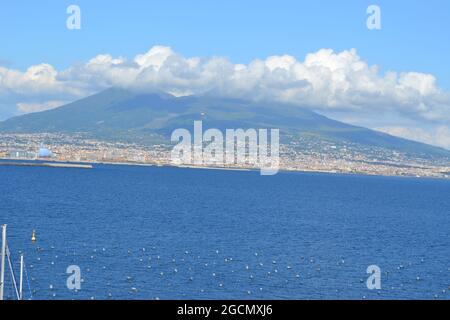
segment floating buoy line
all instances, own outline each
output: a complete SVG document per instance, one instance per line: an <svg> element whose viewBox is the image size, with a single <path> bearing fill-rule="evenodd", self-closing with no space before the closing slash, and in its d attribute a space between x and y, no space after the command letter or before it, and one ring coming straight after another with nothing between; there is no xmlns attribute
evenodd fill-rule
<svg viewBox="0 0 450 320"><path fill-rule="evenodd" d="M100 272L107 277L115 268L103 260L116 256L124 257L130 268L120 268L120 272L131 271L120 276L119 288L116 282L110 282L111 278L105 278L105 294L101 296L88 290L85 297L84 289L72 291L79 298L86 299L139 298L173 298L178 296L199 298L207 296L215 298L232 294L237 297L265 298L278 295L285 286L301 288L307 285L322 290L313 284L315 278L323 278L330 270L327 266L333 266L336 272L352 265L351 259L345 261L346 257L336 257L326 263L318 256L299 256L288 261L281 256L267 256L264 251L252 252L247 256L233 256L215 249L200 256L195 250L181 250L177 253L169 254L152 246L142 247L115 248L105 247L90 248L84 243L78 243L84 253L78 252L73 248L62 251L52 246L39 244L43 246L35 246L35 265L31 264L28 266L33 269L52 268L52 273L60 267L62 262L66 260L83 266L82 270L86 277L82 279L83 287L90 282L89 277L97 276L96 272ZM63 286L61 280L52 278L45 284L38 281L33 277L34 286L43 290L32 291L25 264L22 262L21 280L17 281L12 269L12 297L23 299L23 283L28 283L29 299L38 292L45 293L39 298L68 298L67 292L57 291ZM391 273L405 276L404 270L424 262L425 258L419 258L417 263L404 261L382 271L385 277ZM414 283L419 285L427 282L427 277L423 278L421 272L410 275ZM365 288L365 278L358 277L355 283L348 285L356 290ZM160 290L149 295L147 284L149 277L157 284L152 287ZM446 295L450 289L446 287L433 292L430 297ZM5 266L12 265L9 247L5 252ZM408 284L396 283L391 290L406 290ZM33 230L31 240L33 244L37 242L36 230ZM340 297L341 290L333 290L334 294ZM375 294L389 295L389 291ZM373 295L367 295L363 297L370 300ZM175 291L176 287L183 288Z"/></svg>

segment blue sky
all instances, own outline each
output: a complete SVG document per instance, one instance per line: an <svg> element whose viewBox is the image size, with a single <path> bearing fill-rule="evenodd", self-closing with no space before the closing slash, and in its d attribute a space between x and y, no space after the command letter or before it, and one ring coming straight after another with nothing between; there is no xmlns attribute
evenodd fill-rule
<svg viewBox="0 0 450 320"><path fill-rule="evenodd" d="M157 88L176 94L201 94L205 92L215 92L220 95L252 99L268 99L292 102L302 106L312 106L315 110L338 120L445 147L450 149L450 78L448 59L450 55L450 1L322 0L311 1L287 0L232 0L222 1L200 0L185 1L111 0L34 1L16 0L0 4L0 120L19 114L53 108L111 86ZM81 8L81 30L66 29L67 7L73 3ZM368 6L373 4L381 8L381 30L369 30L366 26Z"/></svg>
<svg viewBox="0 0 450 320"><path fill-rule="evenodd" d="M83 62L100 53L109 53L115 56L133 56L157 44L170 46L185 56L224 56L237 63L246 63L255 58L264 58L270 55L287 53L300 58L306 54L322 48L331 48L338 51L353 48L369 63L379 65L385 70L407 71L411 70L435 74L441 87L450 89L450 76L447 59L450 55L449 27L450 2L445 0L411 1L350 0L340 1L329 0L315 1L282 0L274 1L254 0L238 1L234 0L220 1L201 0L185 1L140 1L134 0L124 1L84 0L62 1L43 0L37 1L14 0L2 3L0 7L0 37L1 41L0 60L15 68L24 69L31 65L46 62L63 69L76 62ZM78 4L82 11L82 28L79 32L65 29L66 9L69 4ZM378 4L382 10L382 31L371 31L366 28L366 8L371 4Z"/></svg>

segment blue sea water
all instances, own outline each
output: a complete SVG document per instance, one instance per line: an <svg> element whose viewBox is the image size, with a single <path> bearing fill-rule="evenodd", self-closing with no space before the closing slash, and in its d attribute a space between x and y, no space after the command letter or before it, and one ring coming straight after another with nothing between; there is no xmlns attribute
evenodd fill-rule
<svg viewBox="0 0 450 320"><path fill-rule="evenodd" d="M450 181L446 180L282 172L274 176L260 176L258 172L106 165L95 165L93 170L35 167L0 167L0 224L8 223L8 239L17 275L20 251L25 254L28 279L25 283L25 298L42 299L370 299L450 299ZM81 289L76 291L68 290L66 269L71 265L80 266L82 278ZM375 264L381 268L381 290L368 290L366 268ZM7 276L7 297L13 298L11 279ZM35 244L30 241L33 228L38 236Z"/></svg>

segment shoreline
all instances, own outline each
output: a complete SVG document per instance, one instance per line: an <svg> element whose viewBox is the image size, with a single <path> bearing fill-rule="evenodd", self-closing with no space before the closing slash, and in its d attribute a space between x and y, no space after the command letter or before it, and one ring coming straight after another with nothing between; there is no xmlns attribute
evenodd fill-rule
<svg viewBox="0 0 450 320"><path fill-rule="evenodd" d="M115 162L93 161L63 161L47 159L22 159L0 158L0 166L18 166L64 168L94 169L96 164L103 165L133 166L140 167L160 167L209 170L236 171L246 172L259 171L259 168L249 167L236 168L232 167L197 166L193 165L177 165L166 163L149 163L127 162ZM359 176L386 177L413 178L420 179L429 179L450 180L450 176L428 176L406 175L384 174L378 173L356 172L342 172L335 170L294 169L280 168L277 172L284 173L306 173L327 174L352 176L361 175Z"/></svg>

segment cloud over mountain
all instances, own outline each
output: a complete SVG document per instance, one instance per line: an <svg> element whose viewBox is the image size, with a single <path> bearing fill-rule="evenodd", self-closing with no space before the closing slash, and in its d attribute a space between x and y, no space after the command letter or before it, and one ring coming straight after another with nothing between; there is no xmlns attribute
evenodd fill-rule
<svg viewBox="0 0 450 320"><path fill-rule="evenodd" d="M103 54L93 58L86 63L72 66L64 70L57 70L49 64L33 65L24 72L0 66L0 107L10 101L24 113L29 109L22 106L32 105L35 112L38 104L46 108L54 101L75 99L113 86L142 91L158 89L178 95L203 94L249 99L288 102L322 111L342 112L348 115L352 112L378 114L395 114L419 123L434 123L440 127L450 125L450 94L440 89L434 75L416 72L405 72L399 73L392 71L381 74L377 66L371 66L360 57L355 49L338 52L326 48L309 54L301 61L291 55L272 56L265 59L256 59L247 64L235 64L223 57L184 57L165 46L154 46L147 52L130 59ZM385 127L381 117L376 120L376 127Z"/></svg>

